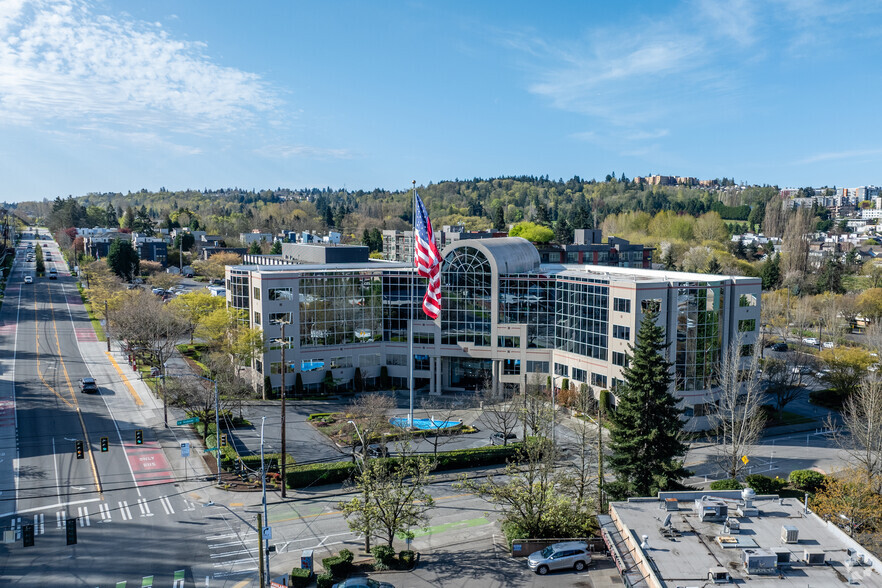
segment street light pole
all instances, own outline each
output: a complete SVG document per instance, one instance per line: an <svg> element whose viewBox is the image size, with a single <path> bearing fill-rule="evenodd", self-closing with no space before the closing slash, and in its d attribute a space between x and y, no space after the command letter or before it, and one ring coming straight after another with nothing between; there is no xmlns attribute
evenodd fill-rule
<svg viewBox="0 0 882 588"><path fill-rule="evenodd" d="M215 417L216 433L215 438L216 451L217 485L221 486L221 456L220 458L221 446L220 442L221 436L219 426L219 399L217 381L213 379L215 402Z"/></svg>
<svg viewBox="0 0 882 588"><path fill-rule="evenodd" d="M281 393L281 462L280 466L281 482L281 494L282 498L286 498L286 404L286 375L287 369L285 353L286 347L285 329L286 323L282 322L281 326L282 344L281 354L282 362Z"/></svg>
<svg viewBox="0 0 882 588"><path fill-rule="evenodd" d="M262 417L260 442L261 466L262 492L263 520L263 524L268 526L266 491L266 476L264 456L264 429L266 417ZM268 545L265 543L263 548L264 552L260 554L261 562L261 569L265 567L266 571L264 577L269 578L268 549ZM261 527L258 531L263 538L264 527Z"/></svg>
<svg viewBox="0 0 882 588"><path fill-rule="evenodd" d="M104 301L105 319L105 333L107 345L107 352L111 352L110 330L109 317L108 304L107 300Z"/></svg>

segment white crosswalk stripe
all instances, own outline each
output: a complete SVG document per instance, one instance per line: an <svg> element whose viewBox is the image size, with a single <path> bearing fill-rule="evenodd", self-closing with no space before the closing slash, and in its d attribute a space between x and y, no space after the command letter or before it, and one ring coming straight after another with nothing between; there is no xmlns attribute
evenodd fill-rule
<svg viewBox="0 0 882 588"><path fill-rule="evenodd" d="M45 529L44 528L44 513L39 513L34 520L35 532L38 536L44 534Z"/></svg>
<svg viewBox="0 0 882 588"><path fill-rule="evenodd" d="M90 526L91 525L88 511L88 507L82 506L84 507L78 507L78 518L80 527Z"/></svg>
<svg viewBox="0 0 882 588"><path fill-rule="evenodd" d="M57 511L57 528L63 528L65 525L66 519L66 515L65 511Z"/></svg>
<svg viewBox="0 0 882 588"><path fill-rule="evenodd" d="M133 519L131 512L127 503L127 501L119 501L119 510L123 521Z"/></svg>
<svg viewBox="0 0 882 588"><path fill-rule="evenodd" d="M138 498L137 500L139 508L141 512L141 517L150 517L154 515L151 512L147 500L143 498Z"/></svg>
<svg viewBox="0 0 882 588"><path fill-rule="evenodd" d="M167 496L163 496L160 498L160 502L167 515L175 514L175 511L171 503L171 502Z"/></svg>
<svg viewBox="0 0 882 588"><path fill-rule="evenodd" d="M102 520L99 522L103 523L110 522L112 519L110 512L109 506L104 502L98 504L99 509L99 513Z"/></svg>
<svg viewBox="0 0 882 588"><path fill-rule="evenodd" d="M252 573L258 569L259 556L256 542L245 538L254 533L249 526L234 518L228 519L223 515L206 516L206 520L211 522L209 528L205 529L205 538L208 544L212 566L216 570L213 574L213 578L224 578Z"/></svg>

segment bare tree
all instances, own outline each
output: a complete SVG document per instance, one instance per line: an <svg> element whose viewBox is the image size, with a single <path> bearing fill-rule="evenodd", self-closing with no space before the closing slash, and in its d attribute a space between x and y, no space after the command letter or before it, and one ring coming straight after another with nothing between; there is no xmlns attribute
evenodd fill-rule
<svg viewBox="0 0 882 588"><path fill-rule="evenodd" d="M530 435L535 436L544 436L548 435L552 420L551 418L552 412L550 393L542 384L540 374L534 374L531 383L527 385L520 410L524 428L524 436Z"/></svg>
<svg viewBox="0 0 882 588"><path fill-rule="evenodd" d="M395 402L393 397L387 394L375 393L359 395L348 407L347 414L352 416L350 420L357 424L357 429L353 428L347 432L351 435L353 456L357 447L361 445L362 459L368 460L368 446L373 442L378 442L384 449L383 433L391 428L388 415L395 407ZM343 431L348 431L344 427Z"/></svg>
<svg viewBox="0 0 882 588"><path fill-rule="evenodd" d="M872 353L877 353L876 357L878 362L878 357L882 357L882 321L875 321L868 325L865 331L865 340Z"/></svg>
<svg viewBox="0 0 882 588"><path fill-rule="evenodd" d="M427 397L422 399L420 405L425 417L430 419L435 423L449 423L457 420L457 412L455 403L451 400L432 397ZM452 427L434 428L425 438L432 447L433 455L437 455L439 446L446 444L456 439L459 435L462 427Z"/></svg>
<svg viewBox="0 0 882 588"><path fill-rule="evenodd" d="M739 334L729 345L721 361L717 380L719 396L708 415L711 426L715 429L717 440L716 454L718 463L730 478L736 478L745 466L741 459L759 439L763 431L764 419L761 409L763 397L759 374L760 356L760 343L753 344L751 355L743 359L741 352L743 337Z"/></svg>
<svg viewBox="0 0 882 588"><path fill-rule="evenodd" d="M571 448L575 458L567 463L567 471L578 509L593 513L594 509L593 496L597 491L598 472L594 465L598 459L595 445L600 428L598 422L589 416L597 410L598 405L591 387L583 384L575 394L573 400L573 405L576 415L572 421L572 428L576 436L575 445Z"/></svg>
<svg viewBox="0 0 882 588"><path fill-rule="evenodd" d="M868 480L875 481L875 492L882 492L882 418L882 379L874 374L870 374L855 391L851 393L846 401L841 415L844 427L848 434L836 433L834 437L836 444L848 454L850 463L864 472ZM833 423L829 422L830 428L834 428Z"/></svg>
<svg viewBox="0 0 882 588"><path fill-rule="evenodd" d="M501 436L503 445L507 445L508 439L514 436L514 431L518 425L521 412L521 407L517 405L512 393L503 391L499 394L494 394L491 386L485 383L484 389L478 392L477 397L481 411L480 422L492 432Z"/></svg>
<svg viewBox="0 0 882 588"><path fill-rule="evenodd" d="M169 378L165 385L165 394L173 405L184 408L188 414L198 419L202 427L202 441L206 442L210 428L215 422L215 400L214 389L210 382L194 377L183 376L181 377ZM219 396L219 406L221 413L227 408L228 402L226 398ZM215 443L216 448L219 443Z"/></svg>
<svg viewBox="0 0 882 588"><path fill-rule="evenodd" d="M768 382L766 393L772 397L780 418L786 405L800 396L805 391L805 383L814 371L814 359L811 355L796 351L790 351L785 354L783 359L775 358L768 358L764 360L762 373Z"/></svg>

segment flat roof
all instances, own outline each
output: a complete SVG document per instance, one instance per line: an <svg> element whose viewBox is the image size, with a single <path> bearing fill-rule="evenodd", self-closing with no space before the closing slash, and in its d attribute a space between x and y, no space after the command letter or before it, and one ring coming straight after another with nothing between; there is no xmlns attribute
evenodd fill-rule
<svg viewBox="0 0 882 588"><path fill-rule="evenodd" d="M295 263L266 265L252 264L242 264L228 267L236 271L258 271L262 273L279 273L283 272L294 273L302 272L341 271L379 270L390 269L414 269L410 263L394 262L379 260L370 260L365 262L325 264L299 264Z"/></svg>
<svg viewBox="0 0 882 588"><path fill-rule="evenodd" d="M742 285L761 284L760 278L731 275L697 273L610 266L586 264L542 264L539 271L552 274L564 273L584 277L585 273L600 276L607 276L611 279L629 278L634 281L657 282L663 281L688 282L715 282L730 281Z"/></svg>
<svg viewBox="0 0 882 588"><path fill-rule="evenodd" d="M633 556L636 561L648 562L664 586L706 586L711 568L725 568L735 583L742 584L748 581L753 588L777 587L840 586L852 577L858 585L882 588L882 568L877 559L838 528L805 509L801 501L793 498L780 499L776 496L759 496L752 500L758 514L740 517L737 511L742 502L739 491L661 493L659 498L641 498L610 504L610 512L622 537L629 538L634 546ZM778 565L771 574L749 573L743 563L744 551L756 553L790 552L790 565ZM720 500L728 506L728 517L736 518L740 525L740 533L723 527L724 520L701 520L695 507L695 500L703 497ZM804 560L806 550L824 553L825 565L808 565ZM797 529L798 543L786 543L781 539L784 526ZM854 554L869 556L869 565L846 565ZM665 498L678 498L677 510L667 511ZM667 514L671 514L670 528L663 524ZM645 534L647 547L639 547Z"/></svg>

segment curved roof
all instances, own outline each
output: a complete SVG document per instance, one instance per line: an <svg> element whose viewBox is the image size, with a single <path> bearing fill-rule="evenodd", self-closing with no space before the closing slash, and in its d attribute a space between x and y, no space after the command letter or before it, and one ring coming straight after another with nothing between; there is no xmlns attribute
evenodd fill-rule
<svg viewBox="0 0 882 588"><path fill-rule="evenodd" d="M503 237L499 238L475 239L466 239L458 240L444 248L442 258L446 257L452 250L468 247L475 248L483 253L499 274L510 274L528 272L538 269L540 265L540 256L534 245L530 242L520 237Z"/></svg>

